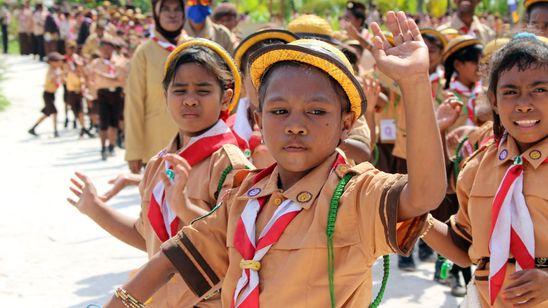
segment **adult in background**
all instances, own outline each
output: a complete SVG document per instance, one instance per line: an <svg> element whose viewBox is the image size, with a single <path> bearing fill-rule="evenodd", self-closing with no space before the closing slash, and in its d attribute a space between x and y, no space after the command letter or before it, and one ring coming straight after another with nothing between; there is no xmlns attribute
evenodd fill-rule
<svg viewBox="0 0 548 308"><path fill-rule="evenodd" d="M124 109L126 158L130 170L134 173L139 173L144 164L170 142L177 129L168 112L165 104L162 84L164 64L168 56L178 43L181 35L185 20L184 2L180 0L153 0L153 11L154 25L153 37L145 41L138 46L131 61L126 92Z"/></svg>
<svg viewBox="0 0 548 308"><path fill-rule="evenodd" d="M231 36L234 47L238 44L242 37L237 28L239 22L237 10L235 5L227 2L223 2L218 5L213 11L212 20L215 24L223 25L231 32Z"/></svg>
<svg viewBox="0 0 548 308"><path fill-rule="evenodd" d="M456 29L461 34L469 35L482 41L485 45L495 37L495 32L486 25L481 22L479 18L475 14L475 9L481 0L453 0L457 6L457 10L453 15L450 22L442 25L438 30L442 30L448 28Z"/></svg>
<svg viewBox="0 0 548 308"><path fill-rule="evenodd" d="M213 23L209 17L212 13L210 0L189 0L187 3L187 11L188 21L184 28L185 32L191 37L202 38L208 39L216 42L231 54L234 52L234 45L232 41L231 33L229 29L222 25Z"/></svg>
<svg viewBox="0 0 548 308"><path fill-rule="evenodd" d="M60 21L59 14L59 9L60 8L56 7L51 8L51 12L47 14L45 21L44 28L44 46L46 54L54 52L58 52L58 41L60 38L60 32L59 25Z"/></svg>
<svg viewBox="0 0 548 308"><path fill-rule="evenodd" d="M8 27L10 23L11 19L11 15L9 11L8 5L5 2L2 6L0 13L0 21L2 36L3 51L5 55L6 54L8 53L8 48L9 38Z"/></svg>
<svg viewBox="0 0 548 308"><path fill-rule="evenodd" d="M534 32L545 37L548 37L548 0L525 0L524 5L526 12L526 22L528 27Z"/></svg>
<svg viewBox="0 0 548 308"><path fill-rule="evenodd" d="M32 12L27 1L21 5L19 13L17 17L18 31L18 37L20 49L20 55L28 55L32 53L32 31L33 27Z"/></svg>
<svg viewBox="0 0 548 308"><path fill-rule="evenodd" d="M44 32L45 20L47 15L47 11L45 11L42 4L38 3L35 7L35 10L33 14L33 54L42 62L45 56L44 41Z"/></svg>

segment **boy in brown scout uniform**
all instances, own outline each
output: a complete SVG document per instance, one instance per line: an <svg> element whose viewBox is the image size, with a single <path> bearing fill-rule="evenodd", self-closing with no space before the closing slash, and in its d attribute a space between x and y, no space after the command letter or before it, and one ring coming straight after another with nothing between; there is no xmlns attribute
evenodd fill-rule
<svg viewBox="0 0 548 308"><path fill-rule="evenodd" d="M440 137L436 127L428 77L428 52L415 23L401 12L387 14L388 26L397 36L395 48L390 48L377 23L371 24L375 35L374 55L381 70L399 82L403 93L409 98L408 119L408 145L409 176L382 173L366 162L351 169L336 150L337 145L351 129L354 122L361 115L364 95L348 61L342 53L330 45L314 40L298 40L291 43L266 47L253 55L250 71L254 85L258 88L261 106L256 116L265 141L277 163L261 171L240 171L234 175L242 183L225 195L215 212L183 229L173 238L162 246L162 252L155 255L128 284L116 291L116 296L104 307L139 307L139 301L144 301L175 272L180 272L187 285L197 296L206 296L221 283L223 307L266 307L326 307L330 301L333 307L362 307L371 300L371 266L377 257L390 252L407 253L423 230L425 213L436 207L444 196L446 186ZM172 185L179 185L186 180L184 164L175 171L181 178ZM402 69L407 72L404 79L399 73Z"/></svg>
<svg viewBox="0 0 548 308"><path fill-rule="evenodd" d="M106 38L101 41L100 50L102 58L94 60L91 64L92 76L97 93L99 108L100 128L101 150L101 155L103 160L107 160L107 155L114 156L114 148L116 140L120 116L123 104L123 88L127 73L124 67L115 62L113 58L113 53L116 47L116 43L111 39ZM108 154L107 153L107 138L108 140Z"/></svg>
<svg viewBox="0 0 548 308"><path fill-rule="evenodd" d="M83 174L77 174L87 187L82 190L82 182L72 179L78 189L77 195L80 199L78 203L71 201L81 212L87 215L117 238L139 249L146 251L150 258L159 251L161 244L183 227L198 217L207 214L215 205L223 187L228 187L232 181L232 175L227 171L253 167L245 158L237 146L236 138L219 117L223 108L231 109L239 98L241 83L238 71L227 52L215 43L204 40L191 40L180 46L168 59L165 68L165 78L163 84L167 99L167 109L179 129L179 133L165 149L151 159L147 165L140 187L142 206L140 217L136 219L123 216L99 201L93 185ZM175 275L166 286L147 303L147 307L220 307L219 295L202 302L187 289L179 275ZM174 180L165 175L177 170L175 163L183 160L193 165L188 175L190 179L187 184L177 195L183 199L172 199L169 193L172 188L168 183Z"/></svg>
<svg viewBox="0 0 548 308"><path fill-rule="evenodd" d="M57 129L57 110L55 106L55 93L62 83L62 70L64 57L61 54L55 52L48 54L47 61L49 66L46 75L44 86L43 98L44 100L45 106L42 110L43 115L39 118L32 128L28 132L35 136L39 135L34 131L40 123L50 116L52 116L54 132L54 137L59 137Z"/></svg>

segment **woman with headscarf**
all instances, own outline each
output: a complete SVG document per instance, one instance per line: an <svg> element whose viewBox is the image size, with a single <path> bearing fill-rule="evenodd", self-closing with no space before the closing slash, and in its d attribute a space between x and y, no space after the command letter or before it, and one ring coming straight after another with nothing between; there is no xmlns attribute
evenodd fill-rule
<svg viewBox="0 0 548 308"><path fill-rule="evenodd" d="M182 31L185 20L185 13L184 0L152 0L153 14L155 27L150 39L138 46L131 61L125 99L125 135L126 157L130 170L134 173L139 173L142 167L151 157L159 152L171 139L176 132L176 127L169 115L163 97L162 80L164 63L170 53L177 45L182 37Z"/></svg>

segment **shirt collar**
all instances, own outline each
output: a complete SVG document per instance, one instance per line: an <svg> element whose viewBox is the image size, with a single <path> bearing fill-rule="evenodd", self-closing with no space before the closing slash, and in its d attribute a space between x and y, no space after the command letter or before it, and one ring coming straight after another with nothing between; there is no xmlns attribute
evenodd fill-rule
<svg viewBox="0 0 548 308"><path fill-rule="evenodd" d="M532 165L534 169L537 169L544 161L548 159L548 138L543 139L543 140L532 146L521 155L523 159L527 161ZM509 135L507 135L506 139L500 144L497 153L497 159L496 166L501 165L509 161L513 161L516 156L520 155L519 149L515 140Z"/></svg>
<svg viewBox="0 0 548 308"><path fill-rule="evenodd" d="M289 199L299 203L302 208L306 210L311 207L331 173L333 165L338 154L334 152L331 156L318 166L316 167L286 191L278 188L278 179L279 175L278 170L278 166L276 166L270 175L262 179L254 185L243 195L237 198L243 200L255 199L263 197L268 197L276 192L278 192L285 199Z"/></svg>
<svg viewBox="0 0 548 308"><path fill-rule="evenodd" d="M213 32L212 34L213 28L212 23L209 17L207 17L205 21L205 24L204 28L199 31L195 31L190 24L190 22L186 23L184 28L186 33L191 37L203 38L208 39L213 39Z"/></svg>

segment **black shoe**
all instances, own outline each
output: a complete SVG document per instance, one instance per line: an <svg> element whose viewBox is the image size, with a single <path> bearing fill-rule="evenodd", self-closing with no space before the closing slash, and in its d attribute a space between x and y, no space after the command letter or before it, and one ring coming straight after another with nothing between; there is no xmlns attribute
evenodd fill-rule
<svg viewBox="0 0 548 308"><path fill-rule="evenodd" d="M80 137L84 137L82 136L86 135L90 138L94 138L96 136L94 135L90 132L91 131L84 129L86 128L82 128L80 131Z"/></svg>
<svg viewBox="0 0 548 308"><path fill-rule="evenodd" d="M109 145L108 148L108 155L112 157L115 155L114 149L114 145Z"/></svg>
<svg viewBox="0 0 548 308"><path fill-rule="evenodd" d="M69 122L68 118L65 118L64 127L64 128L68 128L68 124Z"/></svg>
<svg viewBox="0 0 548 308"><path fill-rule="evenodd" d="M433 251L430 247L425 244L426 245L420 245L419 243L419 249L418 256L421 261L434 261L435 259Z"/></svg>
<svg viewBox="0 0 548 308"><path fill-rule="evenodd" d="M398 268L403 271L410 272L412 272L416 270L416 266L412 256L408 257L398 256Z"/></svg>
<svg viewBox="0 0 548 308"><path fill-rule="evenodd" d="M458 276L450 275L452 276L447 278L451 281L451 294L456 297L464 297L466 294L466 288L462 285Z"/></svg>
<svg viewBox="0 0 548 308"><path fill-rule="evenodd" d="M77 123L75 119L73 122L73 129L77 129Z"/></svg>
<svg viewBox="0 0 548 308"><path fill-rule="evenodd" d="M54 138L58 138L60 136L58 132L56 130L54 133Z"/></svg>
<svg viewBox="0 0 548 308"><path fill-rule="evenodd" d="M106 148L103 148L101 151L101 157L103 161L106 161L108 156L106 150Z"/></svg>
<svg viewBox="0 0 548 308"><path fill-rule="evenodd" d="M28 130L28 133L34 136L38 137L38 134L36 133L34 128L32 128Z"/></svg>

